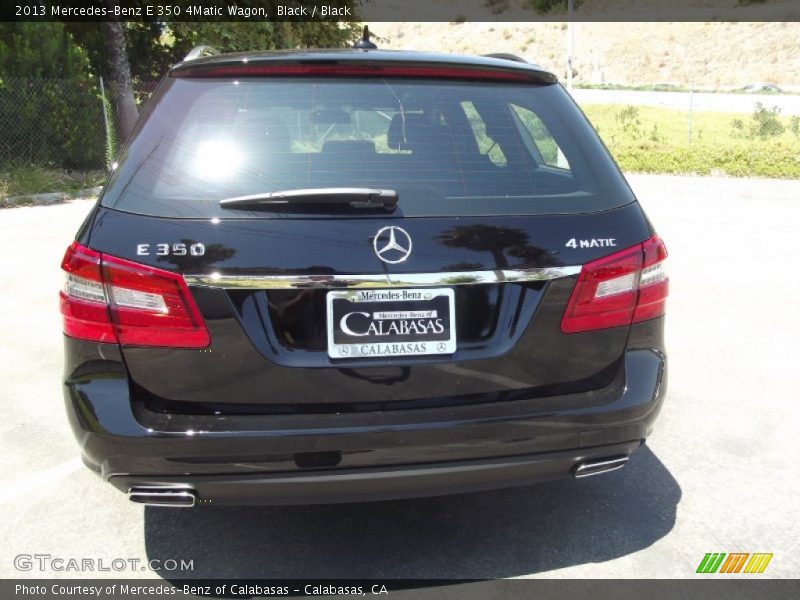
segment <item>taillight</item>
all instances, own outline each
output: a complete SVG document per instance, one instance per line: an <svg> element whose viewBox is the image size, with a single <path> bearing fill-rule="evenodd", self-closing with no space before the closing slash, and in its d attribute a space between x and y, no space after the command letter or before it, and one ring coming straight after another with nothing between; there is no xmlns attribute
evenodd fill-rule
<svg viewBox="0 0 800 600"><path fill-rule="evenodd" d="M100 267L101 255L74 242L68 249L62 262L62 269L65 273L64 287L60 294L60 301L64 331L67 336L91 341L117 343L117 338L109 315Z"/></svg>
<svg viewBox="0 0 800 600"><path fill-rule="evenodd" d="M667 256L666 247L660 238L654 236L645 242L586 264L582 268L561 323L561 330L567 334L627 325L661 316L665 311L665 303L668 292L668 280L664 267L664 260Z"/></svg>
<svg viewBox="0 0 800 600"><path fill-rule="evenodd" d="M660 316L665 313L666 300L668 293L668 279L665 268L665 260L667 256L666 246L660 238L654 236L642 244L644 256L643 268L639 281L639 295L636 308L632 322L639 322Z"/></svg>
<svg viewBox="0 0 800 600"><path fill-rule="evenodd" d="M62 266L66 274L66 281L61 296L61 309L64 316L64 332L68 336L91 341L118 343L128 346L146 346L202 348L211 342L202 318L183 278L178 274L95 252L74 242L67 251Z"/></svg>

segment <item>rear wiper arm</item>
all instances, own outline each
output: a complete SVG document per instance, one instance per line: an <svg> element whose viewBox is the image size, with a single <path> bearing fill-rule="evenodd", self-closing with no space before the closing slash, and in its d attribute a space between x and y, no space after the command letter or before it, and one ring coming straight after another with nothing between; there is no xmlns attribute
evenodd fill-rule
<svg viewBox="0 0 800 600"><path fill-rule="evenodd" d="M250 210L260 208L278 208L283 206L338 205L350 205L356 208L384 208L390 211L396 207L398 200L397 192L392 190L365 188L319 188L299 189L255 194L224 199L219 202L221 208Z"/></svg>

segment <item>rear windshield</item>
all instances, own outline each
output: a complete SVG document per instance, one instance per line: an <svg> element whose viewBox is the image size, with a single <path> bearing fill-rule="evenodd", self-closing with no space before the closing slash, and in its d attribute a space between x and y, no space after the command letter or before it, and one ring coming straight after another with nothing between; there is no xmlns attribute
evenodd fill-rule
<svg viewBox="0 0 800 600"><path fill-rule="evenodd" d="M365 78L355 79L250 78L241 80L168 78L154 97L136 135L125 150L101 203L119 210L150 215L175 217L268 218L282 215L274 210L244 211L221 208L219 201L230 197L307 188L362 187L397 190L399 201L397 215L409 216L571 213L611 209L634 201L631 192L592 128L560 85Z"/></svg>

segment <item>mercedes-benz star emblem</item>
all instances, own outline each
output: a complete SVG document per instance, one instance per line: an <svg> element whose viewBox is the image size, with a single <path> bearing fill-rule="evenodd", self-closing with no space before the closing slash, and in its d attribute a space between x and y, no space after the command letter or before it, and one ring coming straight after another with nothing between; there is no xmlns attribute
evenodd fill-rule
<svg viewBox="0 0 800 600"><path fill-rule="evenodd" d="M375 236L373 240L373 244L374 250L379 259L386 263L395 264L403 262L410 256L412 249L412 241L410 235L405 230L400 227L394 226L388 226L380 229Z"/></svg>

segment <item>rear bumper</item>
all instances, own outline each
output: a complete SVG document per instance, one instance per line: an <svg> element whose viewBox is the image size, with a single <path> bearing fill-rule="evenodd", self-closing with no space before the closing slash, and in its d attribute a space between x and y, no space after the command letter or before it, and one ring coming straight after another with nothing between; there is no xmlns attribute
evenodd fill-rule
<svg viewBox="0 0 800 600"><path fill-rule="evenodd" d="M538 454L527 456L409 466L336 470L329 472L304 472L249 475L245 474L154 477L119 475L111 476L109 482L125 493L138 488L190 490L196 498L196 505L226 505L272 504L276 505L337 503L395 499L462 493L516 486L572 476L577 464L612 457L627 457L641 444L640 440L590 449Z"/></svg>
<svg viewBox="0 0 800 600"><path fill-rule="evenodd" d="M627 350L617 378L608 387L592 392L553 397L465 406L367 413L316 415L273 415L226 417L155 414L130 399L128 379L116 347L70 342L69 354L83 353L73 362L80 366L71 372L68 364L64 390L70 422L81 447L84 462L121 491L140 486L173 486L193 490L199 504L280 504L341 502L435 495L505 487L569 476L577 464L588 460L630 455L648 435L660 409L666 386L666 360L655 350Z"/></svg>

